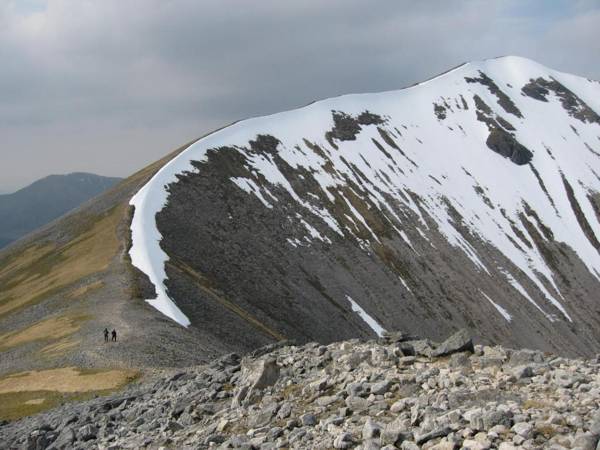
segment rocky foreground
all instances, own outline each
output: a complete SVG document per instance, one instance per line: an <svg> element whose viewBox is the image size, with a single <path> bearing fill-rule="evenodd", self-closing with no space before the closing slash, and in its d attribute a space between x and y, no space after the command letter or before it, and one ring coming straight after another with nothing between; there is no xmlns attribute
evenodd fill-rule
<svg viewBox="0 0 600 450"><path fill-rule="evenodd" d="M157 381L140 385L118 396L101 398L82 404L65 406L45 414L0 426L0 447L36 449L97 448L219 448L266 449L290 448L313 449L494 449L600 449L600 365L598 360L573 360L529 350L511 350L500 347L474 346L467 332L461 331L439 344L400 333L391 333L376 341L346 341L325 346L312 343L301 346L285 345L266 347L243 358L231 353L208 366L201 366L159 377Z"/></svg>

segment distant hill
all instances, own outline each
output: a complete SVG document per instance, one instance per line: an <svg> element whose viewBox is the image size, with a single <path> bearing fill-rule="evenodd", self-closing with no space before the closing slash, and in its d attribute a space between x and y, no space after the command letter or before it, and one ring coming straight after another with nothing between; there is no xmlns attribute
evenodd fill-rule
<svg viewBox="0 0 600 450"><path fill-rule="evenodd" d="M73 173L66 175L52 175L39 180L24 188L11 194L0 195L0 249L5 246L37 228L48 223L108 189L122 179L113 177L106 177L88 173Z"/></svg>

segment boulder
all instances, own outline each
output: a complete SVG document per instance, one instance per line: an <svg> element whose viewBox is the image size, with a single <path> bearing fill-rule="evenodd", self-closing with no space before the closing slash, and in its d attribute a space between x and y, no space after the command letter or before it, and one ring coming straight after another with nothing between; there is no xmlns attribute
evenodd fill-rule
<svg viewBox="0 0 600 450"><path fill-rule="evenodd" d="M523 350L516 350L511 352L509 360L508 365L512 366L516 366L528 364L533 363L542 363L544 360L542 353L538 351L525 349Z"/></svg>
<svg viewBox="0 0 600 450"><path fill-rule="evenodd" d="M381 435L381 426L375 422L369 417L364 424L362 433L363 439L370 439L379 438Z"/></svg>
<svg viewBox="0 0 600 450"><path fill-rule="evenodd" d="M515 367L511 370L511 374L518 380L522 379L531 378L534 374L533 368L529 365L522 365Z"/></svg>
<svg viewBox="0 0 600 450"><path fill-rule="evenodd" d="M405 356L422 356L429 357L432 355L433 347L432 343L426 339L419 340L415 340L403 342L398 344L401 351Z"/></svg>
<svg viewBox="0 0 600 450"><path fill-rule="evenodd" d="M334 448L339 449L345 449L350 448L354 446L353 439L351 433L347 432L342 432L335 438L334 443Z"/></svg>
<svg viewBox="0 0 600 450"><path fill-rule="evenodd" d="M415 440L418 445L421 445L433 439L446 436L453 431L448 427L441 427L443 428L438 428L426 433L419 435L415 435Z"/></svg>
<svg viewBox="0 0 600 450"><path fill-rule="evenodd" d="M78 432L79 439L83 441L88 441L94 439L96 439L98 430L96 426L91 424L87 424L80 428Z"/></svg>
<svg viewBox="0 0 600 450"><path fill-rule="evenodd" d="M75 433L71 427L64 427L60 432L57 438L49 449L50 450L54 449L55 450L63 450L72 448L72 445L76 438Z"/></svg>
<svg viewBox="0 0 600 450"><path fill-rule="evenodd" d="M382 395L389 391L391 387L391 382L387 380L383 380L385 381L378 382L372 385L371 388L371 393L375 395Z"/></svg>
<svg viewBox="0 0 600 450"><path fill-rule="evenodd" d="M274 358L262 358L257 361L245 360L242 364L242 372L240 386L235 395L233 401L233 407L238 407L242 405L248 405L254 403L260 396L260 392L265 388L274 385L279 378L280 370Z"/></svg>
<svg viewBox="0 0 600 450"><path fill-rule="evenodd" d="M303 426L313 426L317 424L317 418L314 414L308 413L301 415L300 419Z"/></svg>
<svg viewBox="0 0 600 450"><path fill-rule="evenodd" d="M525 439L530 439L533 435L533 425L527 422L518 422L520 423L516 423L512 428L512 431L519 436L520 436Z"/></svg>
<svg viewBox="0 0 600 450"><path fill-rule="evenodd" d="M432 356L436 357L449 355L455 353L467 351L473 353L474 349L472 338L466 329L462 329L452 335L448 338L435 349L432 351Z"/></svg>
<svg viewBox="0 0 600 450"><path fill-rule="evenodd" d="M397 418L391 422L384 425L381 435L382 444L396 445L396 446L400 445L404 441L412 439L412 433L408 430L410 430L410 422L409 420Z"/></svg>
<svg viewBox="0 0 600 450"><path fill-rule="evenodd" d="M582 433L575 436L573 443L573 448L577 448L583 450L596 450L597 446L600 442L599 441L599 436L595 434L591 433Z"/></svg>

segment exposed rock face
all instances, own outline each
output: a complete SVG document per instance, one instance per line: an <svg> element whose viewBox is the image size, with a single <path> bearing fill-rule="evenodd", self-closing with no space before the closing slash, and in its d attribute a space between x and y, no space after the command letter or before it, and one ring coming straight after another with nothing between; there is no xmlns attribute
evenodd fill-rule
<svg viewBox="0 0 600 450"><path fill-rule="evenodd" d="M490 133L485 143L493 150L518 165L524 165L529 163L533 155L528 149L521 144L509 133L500 128L494 128Z"/></svg>
<svg viewBox="0 0 600 450"><path fill-rule="evenodd" d="M231 351L242 352L280 340L331 342L341 339L373 336L385 329L404 329L437 341L463 327L483 341L589 356L600 344L598 306L592 293L600 290L600 207L595 199L600 191L600 127L589 111L600 108L600 85L515 57L466 65L420 85L398 92L341 97L316 103L297 110L242 122L198 141L153 178L132 201L137 207L132 225L134 241L132 252L160 255L144 265L168 316L171 305L180 309L192 328ZM424 341L412 350L422 353L428 344ZM135 238L139 226L152 226Z"/></svg>
<svg viewBox="0 0 600 450"><path fill-rule="evenodd" d="M548 95L552 92L559 98L562 105L567 112L573 117L583 122L587 122L600 124L600 116L573 92L566 87L554 78L548 80L540 77L534 80L533 79L527 84L522 87L522 93L542 102L548 102Z"/></svg>
<svg viewBox="0 0 600 450"><path fill-rule="evenodd" d="M388 333L377 341L346 341L323 346L316 344L278 347L265 355L247 356L242 364L236 355L229 355L208 365L162 375L126 394L63 407L51 412L0 426L0 442L9 449L157 448L274 449L461 449L596 449L600 436L600 387L600 360L571 360L538 352L469 345L470 337L461 331L440 344L431 342L432 353L445 356L407 356L402 348L421 340L402 333ZM255 389L252 403L231 401L249 384ZM366 355L349 369L346 362L356 353ZM489 365L489 358L497 358L497 364Z"/></svg>

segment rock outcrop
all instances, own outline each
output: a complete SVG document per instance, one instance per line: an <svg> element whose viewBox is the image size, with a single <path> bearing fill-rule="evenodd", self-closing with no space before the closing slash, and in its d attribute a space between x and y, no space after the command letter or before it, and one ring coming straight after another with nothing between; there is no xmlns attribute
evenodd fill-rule
<svg viewBox="0 0 600 450"><path fill-rule="evenodd" d="M242 359L235 355L228 355L208 365L162 375L120 396L98 399L78 405L66 405L48 413L0 426L2 448L19 449L116 448L265 449L291 448L306 449L483 449L597 449L600 435L600 364L598 360L571 360L542 352L474 345L466 332L460 331L440 345L401 333L387 333L376 341L349 340L324 346L314 343L271 347L269 353L257 352Z"/></svg>

